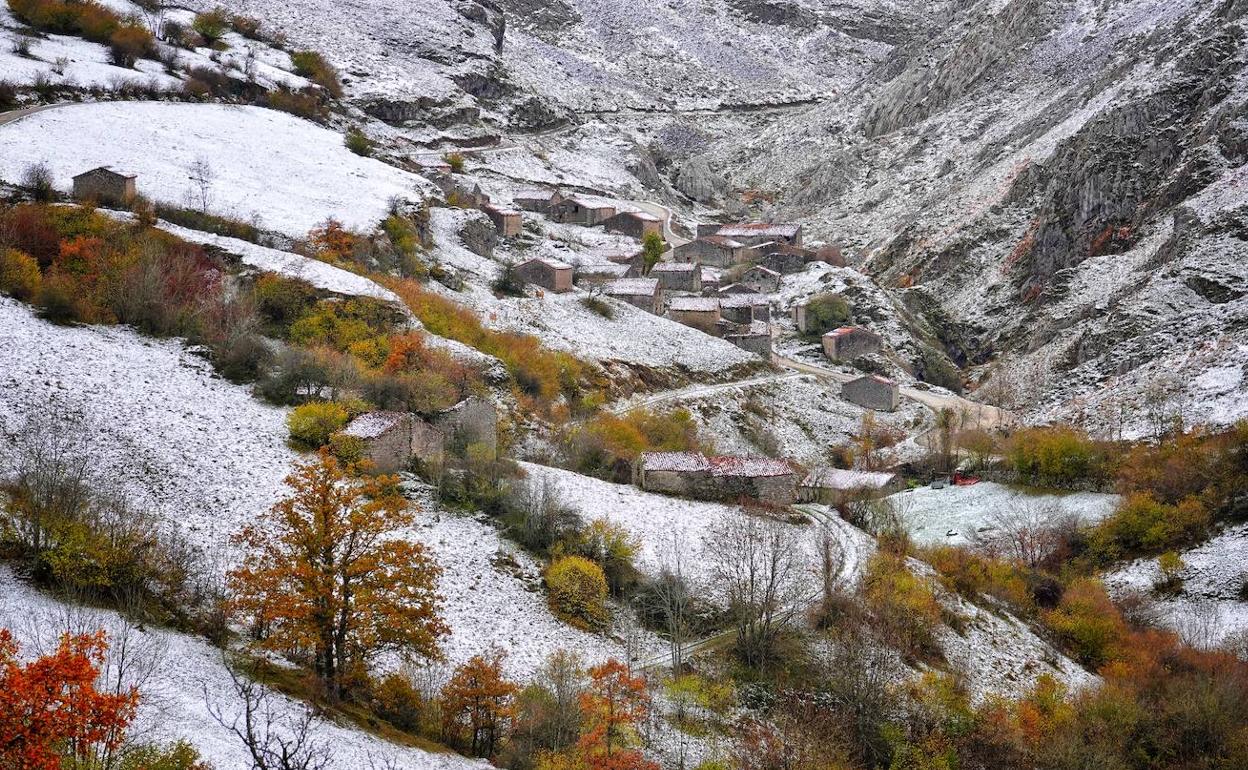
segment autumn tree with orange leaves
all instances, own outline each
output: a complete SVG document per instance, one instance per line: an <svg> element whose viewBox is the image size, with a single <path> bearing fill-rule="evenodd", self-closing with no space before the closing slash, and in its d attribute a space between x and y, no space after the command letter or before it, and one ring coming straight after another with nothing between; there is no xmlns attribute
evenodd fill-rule
<svg viewBox="0 0 1248 770"><path fill-rule="evenodd" d="M98 751L111 752L122 745L125 730L134 717L139 696L135 689L116 694L98 692L95 686L107 647L104 633L63 636L55 652L23 665L18 661L19 648L8 629L0 629L0 770L62 770L64 757L87 757Z"/></svg>
<svg viewBox="0 0 1248 770"><path fill-rule="evenodd" d="M624 664L613 658L589 670L590 683L579 698L585 729L576 746L590 770L658 770L658 765L646 759L635 747L639 740L637 729L649 716L650 700L643 677L631 675Z"/></svg>
<svg viewBox="0 0 1248 770"><path fill-rule="evenodd" d="M293 493L235 536L234 543L247 549L242 567L229 572L229 585L235 596L230 605L253 623L264 648L309 661L331 700L343 698L345 676L363 672L372 656L389 651L432 657L440 655L438 640L450 631L439 615L441 599L436 590L440 570L421 544L398 538L398 531L413 524L414 516L397 490L397 476L357 477L353 467L344 467L324 448L315 460L300 464L286 480Z"/></svg>
<svg viewBox="0 0 1248 770"><path fill-rule="evenodd" d="M457 668L454 674L442 690L443 733L448 741L475 756L491 759L495 757L510 729L514 716L514 701L519 689L517 684L506 679L502 672L503 651L496 650L486 655L476 655Z"/></svg>

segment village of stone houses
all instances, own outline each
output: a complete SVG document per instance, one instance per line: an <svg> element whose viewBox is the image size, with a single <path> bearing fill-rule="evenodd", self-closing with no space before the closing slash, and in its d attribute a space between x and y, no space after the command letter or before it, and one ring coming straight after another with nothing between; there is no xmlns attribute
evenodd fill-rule
<svg viewBox="0 0 1248 770"><path fill-rule="evenodd" d="M1240 0L616 0L179 0L8 0L0 9L0 770L1002 770L1230 770L1248 767L1248 153L1248 3Z"/></svg>

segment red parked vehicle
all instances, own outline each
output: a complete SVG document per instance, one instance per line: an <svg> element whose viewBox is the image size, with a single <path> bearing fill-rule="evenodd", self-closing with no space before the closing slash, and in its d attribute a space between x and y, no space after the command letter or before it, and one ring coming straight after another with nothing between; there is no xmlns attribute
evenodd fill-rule
<svg viewBox="0 0 1248 770"><path fill-rule="evenodd" d="M952 479L952 483L957 486L969 486L980 482L980 478L975 476L966 475L958 471L953 474Z"/></svg>

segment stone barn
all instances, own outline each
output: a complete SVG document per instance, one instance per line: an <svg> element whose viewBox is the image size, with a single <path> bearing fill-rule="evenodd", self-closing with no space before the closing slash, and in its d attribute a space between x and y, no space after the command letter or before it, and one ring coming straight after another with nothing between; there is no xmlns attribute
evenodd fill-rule
<svg viewBox="0 0 1248 770"><path fill-rule="evenodd" d="M106 166L102 166L77 175L73 177L73 196L80 201L93 201L103 204L125 206L129 205L137 195L136 176L117 172Z"/></svg>
<svg viewBox="0 0 1248 770"><path fill-rule="evenodd" d="M747 294L736 294L721 296L720 300L721 314L724 319L737 324L747 324L757 321L770 322L770 304L765 296L752 293Z"/></svg>
<svg viewBox="0 0 1248 770"><path fill-rule="evenodd" d="M661 284L657 279L649 278L626 278L604 284L604 294L627 303L656 315L662 315L664 304L664 296Z"/></svg>
<svg viewBox="0 0 1248 770"><path fill-rule="evenodd" d="M777 249L764 254L758 258L758 266L772 270L782 275L797 273L804 270L811 258L803 254L794 252L802 252L806 250Z"/></svg>
<svg viewBox="0 0 1248 770"><path fill-rule="evenodd" d="M822 345L826 357L834 361L849 361L859 357L872 355L880 351L882 346L882 341L879 336L865 329L858 327L841 327L823 334Z"/></svg>
<svg viewBox="0 0 1248 770"><path fill-rule="evenodd" d="M719 301L711 297L674 297L669 300L667 311L668 318L681 324L695 328L712 335L718 335L718 326L721 319Z"/></svg>
<svg viewBox="0 0 1248 770"><path fill-rule="evenodd" d="M634 464L633 475L634 484L643 490L685 497L702 498L709 488L711 466L709 458L700 453L686 452L643 452Z"/></svg>
<svg viewBox="0 0 1248 770"><path fill-rule="evenodd" d="M584 286L599 286L608 282L634 276L632 265L608 263L581 264L576 267L574 273L574 279L577 284Z"/></svg>
<svg viewBox="0 0 1248 770"><path fill-rule="evenodd" d="M781 274L768 268L760 266L754 266L743 273L739 282L757 292L767 294L773 293L779 290L781 282Z"/></svg>
<svg viewBox="0 0 1248 770"><path fill-rule="evenodd" d="M681 452L645 452L635 461L633 477L636 485L647 491L705 500L730 501L746 498L777 506L791 505L797 498L796 490L798 478L795 469L785 461L762 458L724 456L708 457L699 453Z"/></svg>
<svg viewBox="0 0 1248 770"><path fill-rule="evenodd" d="M655 234L662 238L663 232L662 219L646 212L636 211L619 212L603 221L603 225L608 232L620 233L641 240L651 233Z"/></svg>
<svg viewBox="0 0 1248 770"><path fill-rule="evenodd" d="M499 236L505 238L519 237L523 230L523 222L522 215L519 210L502 207L491 204L485 204L481 208L494 224Z"/></svg>
<svg viewBox="0 0 1248 770"><path fill-rule="evenodd" d="M514 269L516 274L527 283L532 284L553 292L563 292L570 291L573 287L573 267L556 259L545 257L538 257L516 265Z"/></svg>
<svg viewBox="0 0 1248 770"><path fill-rule="evenodd" d="M600 200L578 195L569 197L551 205L549 213L550 217L557 222L569 224L578 224L588 226L594 226L602 223L616 214L614 206Z"/></svg>
<svg viewBox="0 0 1248 770"><path fill-rule="evenodd" d="M667 292L676 291L695 293L700 293L702 289L701 278L701 266L695 263L661 262L654 265L650 271L649 277L657 279Z"/></svg>
<svg viewBox="0 0 1248 770"><path fill-rule="evenodd" d="M802 246L802 229L800 224L792 223L743 223L741 224L725 225L717 229L715 234L741 242L750 247L755 247L768 242L784 243L791 246Z"/></svg>
<svg viewBox="0 0 1248 770"><path fill-rule="evenodd" d="M723 338L727 341L742 349L770 360L772 353L772 337L770 325L763 321L754 321L747 325L739 325L734 329L725 333Z"/></svg>
<svg viewBox="0 0 1248 770"><path fill-rule="evenodd" d="M445 437L441 430L425 422L414 414L402 412L374 412L361 415L336 435L356 439L362 444L363 457L373 463L375 472L391 473L410 468L413 459L426 463L437 463L443 459Z"/></svg>
<svg viewBox="0 0 1248 770"><path fill-rule="evenodd" d="M875 472L829 468L822 468L810 472L800 483L798 493L801 501L829 505L836 505L852 500L875 499L905 490L905 481L900 475L888 472Z"/></svg>
<svg viewBox="0 0 1248 770"><path fill-rule="evenodd" d="M868 409L891 412L897 409L900 403L899 385L894 381L878 375L866 375L842 384L841 395L846 400L857 405Z"/></svg>
<svg viewBox="0 0 1248 770"><path fill-rule="evenodd" d="M494 404L484 398L472 396L449 408L432 416L430 422L444 437L447 449L460 454L470 445L485 446L491 456L496 456L498 448L498 411Z"/></svg>
<svg viewBox="0 0 1248 770"><path fill-rule="evenodd" d="M714 271L707 268L701 268L701 281L703 294L710 296L718 294L720 287L720 276Z"/></svg>
<svg viewBox="0 0 1248 770"><path fill-rule="evenodd" d="M551 208L563 200L562 194L556 190L537 190L523 190L516 193L513 197L513 205L522 210L545 214L549 212Z"/></svg>
<svg viewBox="0 0 1248 770"><path fill-rule="evenodd" d="M673 260L680 262L690 262L717 267L728 267L746 262L751 257L751 251L747 245L733 239L712 235L694 239L673 249Z"/></svg>

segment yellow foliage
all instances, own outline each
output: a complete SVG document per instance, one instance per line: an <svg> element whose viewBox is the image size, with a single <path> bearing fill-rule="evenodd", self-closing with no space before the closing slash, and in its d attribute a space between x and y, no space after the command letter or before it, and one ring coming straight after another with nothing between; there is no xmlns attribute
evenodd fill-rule
<svg viewBox="0 0 1248 770"><path fill-rule="evenodd" d="M42 282L42 278L37 261L30 255L14 249L0 251L0 291L22 301L28 301L38 293Z"/></svg>
<svg viewBox="0 0 1248 770"><path fill-rule="evenodd" d="M589 559L578 556L565 556L555 560L547 569L545 577L552 609L559 616L576 626L589 629L597 629L605 626L609 618L606 603L608 588L606 579L601 567Z"/></svg>
<svg viewBox="0 0 1248 770"><path fill-rule="evenodd" d="M287 417L287 424L292 441L306 448L318 448L327 444L331 436L345 425L348 419L348 412L341 406L331 402L312 402L295 408Z"/></svg>

